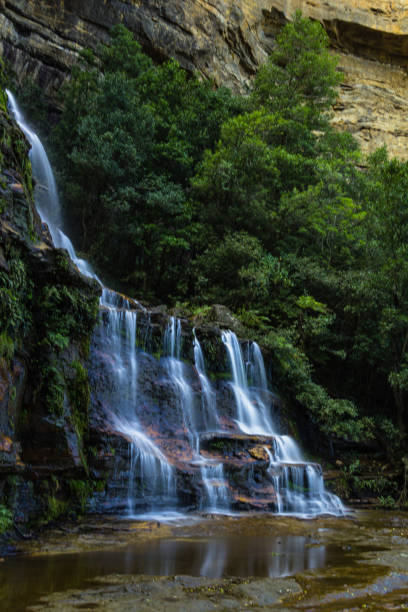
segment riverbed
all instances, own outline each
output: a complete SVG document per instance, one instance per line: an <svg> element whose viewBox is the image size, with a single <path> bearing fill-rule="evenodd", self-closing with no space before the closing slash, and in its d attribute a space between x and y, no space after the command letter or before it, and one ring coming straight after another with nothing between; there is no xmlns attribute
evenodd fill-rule
<svg viewBox="0 0 408 612"><path fill-rule="evenodd" d="M262 514L238 516L149 516L125 520L114 517L87 518L74 525L60 526L18 546L15 553L4 557L0 566L0 609L13 611L32 610L164 610L168 612L220 610L391 610L408 609L408 514L373 510L353 512L346 518L323 517L311 520Z"/></svg>

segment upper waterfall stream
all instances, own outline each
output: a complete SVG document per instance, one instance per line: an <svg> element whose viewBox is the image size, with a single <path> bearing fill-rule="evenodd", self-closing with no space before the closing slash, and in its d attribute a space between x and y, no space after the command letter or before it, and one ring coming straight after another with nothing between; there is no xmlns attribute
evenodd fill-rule
<svg viewBox="0 0 408 612"><path fill-rule="evenodd" d="M256 342L241 343L232 331L222 331L225 359L229 366L229 381L214 383L207 374L203 345L198 330L185 330L178 318L170 317L160 345L143 342L155 329L148 313L140 304L106 288L86 261L78 257L71 241L63 231L62 214L53 172L41 141L25 120L13 95L8 90L10 108L17 122L31 144L30 158L36 183L35 200L40 217L48 227L55 247L67 250L71 259L82 274L95 280L101 285L100 324L95 333L93 353L103 366L105 379L100 391L100 402L106 419L127 444L127 465L119 465L116 482L112 482L112 495L118 498L117 507L131 515L141 511L196 509L218 513L249 509L266 509L285 514L309 516L325 513L340 515L345 512L339 498L325 490L320 466L306 461L294 440L280 431L275 421L273 396L269 388L262 352Z"/></svg>

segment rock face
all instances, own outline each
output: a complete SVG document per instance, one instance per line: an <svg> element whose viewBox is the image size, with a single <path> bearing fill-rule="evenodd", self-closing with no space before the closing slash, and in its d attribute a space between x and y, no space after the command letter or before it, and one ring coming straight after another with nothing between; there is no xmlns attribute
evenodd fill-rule
<svg viewBox="0 0 408 612"><path fill-rule="evenodd" d="M87 346L96 319L99 288L80 274L70 261L66 252L53 247L33 204L33 186L28 151L29 147L22 133L8 115L5 95L0 87L0 506L6 505L12 512L14 521L25 521L39 517L46 520L55 517L64 507L55 496L60 487L60 480L76 488L85 476L87 469L84 441L88 428L89 387L87 374L82 364L87 353ZM68 485L65 500L73 492Z"/></svg>
<svg viewBox="0 0 408 612"><path fill-rule="evenodd" d="M131 29L146 51L156 58L175 57L183 67L240 91L245 91L258 66L266 59L279 29L296 9L321 22L329 33L333 47L340 55L340 66L346 76L335 111L335 124L353 132L367 153L386 143L391 154L407 159L408 129L404 123L408 105L408 11L405 0L360 2L349 0L341 2L314 0L224 0L216 3L199 0L90 0L86 2L79 0L0 0L0 51L13 66L19 79L32 78L51 96L55 95L84 46L94 48L98 42L107 40L110 27L120 21Z"/></svg>
<svg viewBox="0 0 408 612"><path fill-rule="evenodd" d="M270 459L265 447L273 454L274 436L245 435L237 429L234 419L236 410L235 399L228 380L226 354L217 325L198 327L194 330L206 349L206 362L212 365L212 391L223 431L203 433L203 412L201 383L194 364L193 334L191 324L184 319L182 323L182 352L183 362L174 379L167 357L163 357L163 342L169 318L161 314L139 311L137 317L138 337L137 364L137 394L133 412L142 430L164 455L168 464L172 466L176 482L177 500L173 500L180 508L209 509L204 504L206 495L202 472L202 465L223 466L222 480L217 480L216 486L224 485L229 507L238 510L276 510L276 494L268 473ZM96 450L90 462L91 476L95 479L106 483L106 487L93 496L89 507L107 512L117 511L124 512L128 509L129 483L133 481L132 489L133 505L135 510L152 508L160 508L163 501L148 488L140 466L136 466L136 472L132 474L132 461L131 436L124 431L115 417L126 417L126 408L123 404L123 396L126 392L124 381L118 398L112 373L112 362L115 357L109 348L116 343L112 338L107 346L104 329L112 329L102 311L101 321L93 337L88 366L92 392L90 408L90 442ZM200 448L200 459L191 437L192 429L198 435L197 444ZM268 393L268 401L271 408L280 404L272 393ZM120 366L126 368L125 357Z"/></svg>

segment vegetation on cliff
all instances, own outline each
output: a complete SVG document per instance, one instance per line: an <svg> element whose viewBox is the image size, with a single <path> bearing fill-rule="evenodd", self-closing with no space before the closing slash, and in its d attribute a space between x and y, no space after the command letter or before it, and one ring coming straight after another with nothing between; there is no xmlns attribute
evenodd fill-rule
<svg viewBox="0 0 408 612"><path fill-rule="evenodd" d="M341 77L321 26L296 15L277 38L275 50L255 78L251 95L244 99L187 76L174 61L155 66L122 25L113 29L111 45L100 49L97 59L89 53L65 92L63 117L55 132L61 183L67 211L81 246L104 274L130 293L144 299L178 303L189 309L218 301L230 306L274 356L274 378L279 389L307 410L309 416L327 436L349 440L376 440L389 452L402 451L405 433L408 380L408 272L406 260L408 222L405 199L408 177L408 164L389 159L383 149L364 161L355 142L348 134L335 132L327 122Z"/></svg>
<svg viewBox="0 0 408 612"><path fill-rule="evenodd" d="M35 210L28 142L8 114L4 89L5 79L0 64L0 457L1 467L0 490L0 533L10 527L14 520L37 518L44 520L55 515L58 500L55 494L64 486L54 472L69 469L72 475L83 475L87 468L83 440L86 435L89 394L88 376L82 365L86 358L91 334L96 321L99 289L77 272L65 252L54 249ZM24 462L31 463L31 471L25 472Z"/></svg>

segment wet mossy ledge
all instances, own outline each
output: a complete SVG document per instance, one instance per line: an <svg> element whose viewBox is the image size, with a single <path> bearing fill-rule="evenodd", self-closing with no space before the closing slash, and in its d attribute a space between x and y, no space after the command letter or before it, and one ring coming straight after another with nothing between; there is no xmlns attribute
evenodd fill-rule
<svg viewBox="0 0 408 612"><path fill-rule="evenodd" d="M42 225L33 203L33 181L28 153L29 146L23 134L8 114L3 79L0 66L0 453L0 533L8 531L14 525L46 522L70 510L81 511L90 487L87 462L88 411L90 394L86 364L91 336L98 317L99 286L81 275L73 265L66 252L53 247L46 227Z"/></svg>

